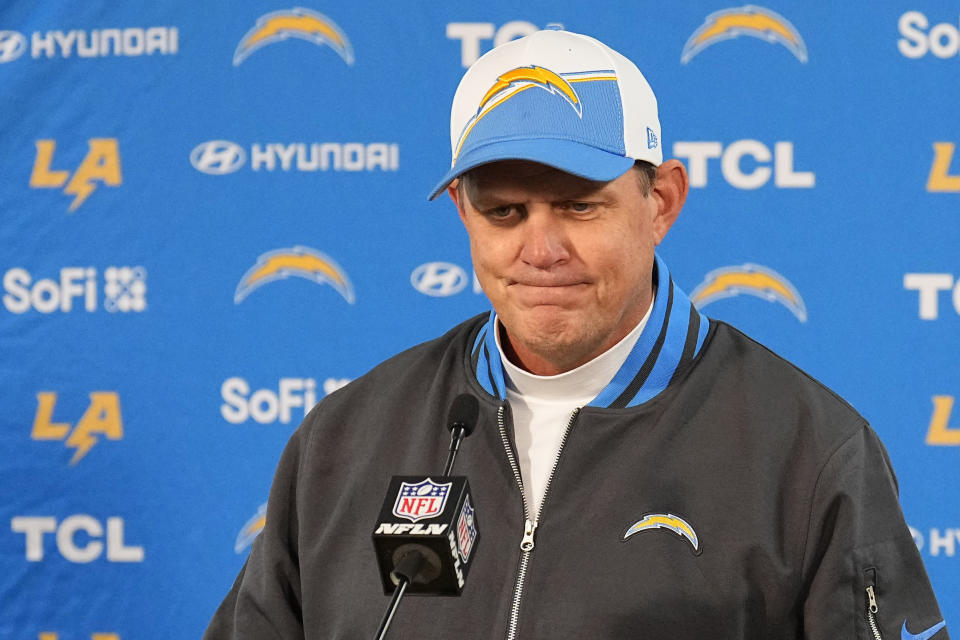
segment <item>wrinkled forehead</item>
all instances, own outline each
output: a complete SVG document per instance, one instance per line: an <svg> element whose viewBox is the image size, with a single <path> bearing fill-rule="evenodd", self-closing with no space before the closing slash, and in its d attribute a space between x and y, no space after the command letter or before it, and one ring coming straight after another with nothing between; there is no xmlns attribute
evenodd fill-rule
<svg viewBox="0 0 960 640"><path fill-rule="evenodd" d="M522 160L505 160L485 164L470 170L461 177L461 184L471 202L476 202L482 199L512 200L531 199L541 199L554 200L581 197L604 190L610 182L590 180L543 164Z"/></svg>

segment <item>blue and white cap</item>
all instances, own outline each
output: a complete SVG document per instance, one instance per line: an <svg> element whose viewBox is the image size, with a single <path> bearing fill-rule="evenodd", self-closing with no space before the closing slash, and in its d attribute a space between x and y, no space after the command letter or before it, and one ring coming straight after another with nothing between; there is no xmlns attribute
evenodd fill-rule
<svg viewBox="0 0 960 640"><path fill-rule="evenodd" d="M452 165L428 197L434 198L459 176L473 167L499 160L518 159L534 161L593 180L609 181L623 174L639 159L659 166L662 162L661 136L656 97L643 75L631 61L592 37L550 28L492 49L469 68L459 84L451 110Z"/></svg>

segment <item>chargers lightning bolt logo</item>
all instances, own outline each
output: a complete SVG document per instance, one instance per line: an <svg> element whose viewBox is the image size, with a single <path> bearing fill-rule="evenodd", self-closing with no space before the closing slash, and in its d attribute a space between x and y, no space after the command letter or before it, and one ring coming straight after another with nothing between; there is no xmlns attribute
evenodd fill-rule
<svg viewBox="0 0 960 640"><path fill-rule="evenodd" d="M710 14L703 25L687 40L681 55L681 63L686 64L695 56L705 49L721 41L738 37L742 35L754 37L772 43L779 43L789 50L800 62L805 63L808 59L806 46L798 31L782 16L767 9L751 5L723 10Z"/></svg>
<svg viewBox="0 0 960 640"><path fill-rule="evenodd" d="M326 255L314 249L301 246L279 249L260 255L256 264L247 271L238 285L235 294L234 300L237 305L254 290L267 283L294 276L306 279L321 284L327 284L334 288L348 303L353 304L355 300L353 287L342 268Z"/></svg>
<svg viewBox="0 0 960 640"><path fill-rule="evenodd" d="M630 526L624 533L622 540L626 541L632 535L645 531L660 529L667 529L687 540L691 545L695 554L700 554L700 541L692 526L685 520L673 514L665 514L655 513L646 515L639 521Z"/></svg>
<svg viewBox="0 0 960 640"><path fill-rule="evenodd" d="M796 288L785 278L773 270L750 263L739 266L723 267L710 272L702 283L693 290L690 299L697 307L701 308L719 299L745 294L761 298L773 302L780 302L796 316L800 322L807 322L807 311L804 302Z"/></svg>
<svg viewBox="0 0 960 640"><path fill-rule="evenodd" d="M561 75L546 68L534 65L527 67L519 67L501 74L479 102L477 113L468 121L461 135L454 154L455 160L472 128L490 111L512 98L531 88L537 88L558 96L570 105L580 119L583 114L583 106L580 98L572 85L577 82L602 81L617 81L616 75L612 70L580 72Z"/></svg>
<svg viewBox="0 0 960 640"><path fill-rule="evenodd" d="M239 554L252 544L254 539L261 533L265 526L266 522L266 504L262 504L255 515L249 520L244 525L238 534L234 547L235 553Z"/></svg>
<svg viewBox="0 0 960 640"><path fill-rule="evenodd" d="M354 57L352 46L346 36L334 22L320 13L299 7L286 10L282 10L266 14L260 17L253 28L242 38L234 54L233 65L238 66L255 51L267 45L293 37L308 41L318 45L327 45L332 49L349 65L353 65Z"/></svg>
<svg viewBox="0 0 960 640"><path fill-rule="evenodd" d="M563 78L554 72L538 66L516 68L505 73L498 77L497 81L484 96L479 105L478 112L483 111L488 102L499 93L518 83L525 83L518 90L511 95L530 87L537 86L549 92L561 95L574 109L578 114L582 116L582 107L578 96L571 85Z"/></svg>

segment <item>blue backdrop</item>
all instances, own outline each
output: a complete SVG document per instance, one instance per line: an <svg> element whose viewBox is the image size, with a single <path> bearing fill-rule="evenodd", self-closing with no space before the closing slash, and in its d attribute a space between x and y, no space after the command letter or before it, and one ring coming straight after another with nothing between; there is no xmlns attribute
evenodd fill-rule
<svg viewBox="0 0 960 640"><path fill-rule="evenodd" d="M446 2L419 9L405 3L317 2L298 7L271 1L127 3L7 0L0 7L0 489L0 637L39 639L197 638L232 582L262 522L263 508L281 449L309 406L393 353L427 339L488 306L473 280L468 243L450 201L426 202L426 194L449 164L448 107L464 67L497 44L554 22L601 39L639 64L659 97L665 154L685 161L693 179L688 205L660 250L678 283L712 316L730 321L837 390L869 419L889 449L900 483L902 504L949 624L960 619L960 412L959 408L960 230L960 1L813 4L787 1L751 6L702 1L664 6L645 2Z"/></svg>

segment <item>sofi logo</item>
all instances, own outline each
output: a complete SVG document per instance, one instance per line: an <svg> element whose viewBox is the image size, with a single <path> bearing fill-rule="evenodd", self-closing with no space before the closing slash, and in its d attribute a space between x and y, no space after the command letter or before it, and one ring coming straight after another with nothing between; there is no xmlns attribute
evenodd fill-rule
<svg viewBox="0 0 960 640"><path fill-rule="evenodd" d="M31 562L43 562L46 556L45 534L54 534L56 549L63 558L74 563L90 563L105 555L108 563L139 563L144 561L144 547L127 544L125 540L125 520L120 517L107 517L105 528L101 521L87 514L77 514L65 518L58 522L54 516L16 516L11 519L11 531L24 535L25 559Z"/></svg>
<svg viewBox="0 0 960 640"><path fill-rule="evenodd" d="M702 188L708 186L708 175L711 161L719 160L721 175L728 184L738 189L748 190L759 189L772 181L775 188L813 188L817 179L812 171L797 171L795 167L793 142L781 141L773 143L773 150L766 144L757 140L747 139L733 142L725 146L721 142L703 141L674 142L673 156L686 160L691 188ZM750 159L748 163L743 162L746 157Z"/></svg>
<svg viewBox="0 0 960 640"><path fill-rule="evenodd" d="M533 34L541 29L534 24L526 21L510 21L498 27L495 23L479 22L464 22L448 23L446 29L446 38L454 40L459 40L461 48L461 65L466 68L472 65L485 51L515 39Z"/></svg>
<svg viewBox="0 0 960 640"><path fill-rule="evenodd" d="M56 278L36 278L26 269L18 267L7 270L4 274L2 283L5 294L2 299L4 306L10 313L19 314L35 311L46 314L57 312L69 313L75 311L95 312L98 308L97 268L91 267L63 267ZM143 312L146 308L146 269L141 266L110 266L103 271L103 307L109 312Z"/></svg>
<svg viewBox="0 0 960 640"><path fill-rule="evenodd" d="M221 416L230 424L243 424L250 420L260 424L269 424L278 423L289 424L293 418L293 410L298 408L298 421L307 415L317 402L317 381L312 378L280 378L276 387L253 390L246 379L239 377L230 377L221 384L221 396L223 403L220 408ZM322 390L327 395L349 383L349 379L328 378L323 382Z"/></svg>
<svg viewBox="0 0 960 640"><path fill-rule="evenodd" d="M957 56L960 51L960 31L954 24L946 23L940 23L930 27L930 21L924 13L917 11L909 11L902 14L898 22L898 27L901 37L897 42L898 49L903 56L913 59L923 58L929 53L938 58L945 59Z"/></svg>

